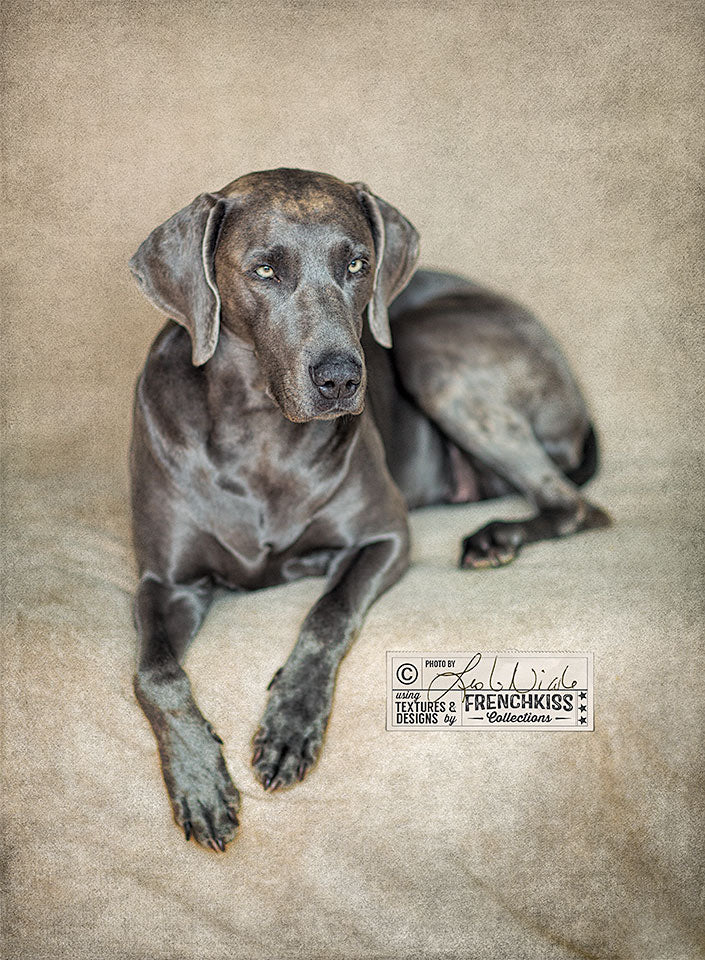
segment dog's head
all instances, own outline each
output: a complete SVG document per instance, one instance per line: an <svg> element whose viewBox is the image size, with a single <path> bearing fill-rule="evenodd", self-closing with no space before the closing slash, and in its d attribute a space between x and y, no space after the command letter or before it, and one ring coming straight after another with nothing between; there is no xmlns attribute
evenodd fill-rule
<svg viewBox="0 0 705 960"><path fill-rule="evenodd" d="M324 174L292 169L280 169L249 174L236 180L219 192L203 194L152 232L129 262L133 273L149 301L185 327L191 336L193 364L204 365L216 351L221 324L255 350L267 391L290 421L301 422L358 413L363 409L366 375L361 339L364 311L375 339L384 346L392 346L386 307L410 280L418 257L418 233L394 207L370 193L365 184L344 182Z"/></svg>

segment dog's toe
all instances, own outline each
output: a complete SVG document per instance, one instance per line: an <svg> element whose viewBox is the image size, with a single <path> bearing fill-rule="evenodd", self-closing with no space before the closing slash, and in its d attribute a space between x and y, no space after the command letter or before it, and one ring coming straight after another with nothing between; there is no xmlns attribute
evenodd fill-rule
<svg viewBox="0 0 705 960"><path fill-rule="evenodd" d="M271 700L263 724L254 741L252 764L255 775L266 791L273 792L281 788L289 787L302 780L315 763L321 748L327 713L313 718L304 719L299 711L291 708L291 704L272 705Z"/></svg>
<svg viewBox="0 0 705 960"><path fill-rule="evenodd" d="M256 750L253 756L252 764L257 777L266 790L272 790L285 784L278 779L281 762L287 749L283 742L274 740L270 741L264 740Z"/></svg>
<svg viewBox="0 0 705 960"><path fill-rule="evenodd" d="M499 549L491 548L484 552L480 552L470 548L464 548L460 562L461 569L484 569L501 567L506 565L516 558L517 551L510 551L505 548Z"/></svg>
<svg viewBox="0 0 705 960"><path fill-rule="evenodd" d="M302 780L315 761L315 756L309 745L299 737L294 737L287 743L280 740L274 740L256 748L252 761L253 768L257 778L267 792L274 792L281 788L286 788Z"/></svg>
<svg viewBox="0 0 705 960"><path fill-rule="evenodd" d="M224 852L227 844L235 838L239 824L236 807L230 801L226 801L216 791L210 796L206 796L202 790L200 795L181 796L173 801L174 816L177 823L183 830L187 842L192 837L202 846L218 851Z"/></svg>
<svg viewBox="0 0 705 960"><path fill-rule="evenodd" d="M240 796L230 777L220 748L213 735L209 724L183 721L180 728L181 736L177 738L163 751L164 773L175 821L183 831L187 842L192 836L201 846L223 852L227 844L234 839L239 825Z"/></svg>

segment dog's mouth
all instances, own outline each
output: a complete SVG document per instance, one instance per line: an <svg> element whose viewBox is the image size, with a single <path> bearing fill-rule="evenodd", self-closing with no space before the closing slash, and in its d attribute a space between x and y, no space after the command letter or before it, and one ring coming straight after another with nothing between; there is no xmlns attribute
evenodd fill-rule
<svg viewBox="0 0 705 960"><path fill-rule="evenodd" d="M345 416L356 416L363 412L364 406L364 397L360 396L350 400L334 401L330 401L327 406L322 402L316 406L324 408L318 410L310 419L330 420Z"/></svg>
<svg viewBox="0 0 705 960"><path fill-rule="evenodd" d="M363 412L365 404L363 395L352 400L321 401L314 404L313 409L306 410L296 409L289 409L281 403L277 404L285 418L294 423L304 423L316 421L328 421L343 417L358 416Z"/></svg>

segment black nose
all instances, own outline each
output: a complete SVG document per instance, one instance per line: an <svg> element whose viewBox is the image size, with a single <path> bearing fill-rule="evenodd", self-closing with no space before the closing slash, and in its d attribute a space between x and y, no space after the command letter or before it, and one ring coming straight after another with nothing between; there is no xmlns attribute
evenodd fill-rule
<svg viewBox="0 0 705 960"><path fill-rule="evenodd" d="M344 399L353 396L361 382L361 365L354 358L337 355L324 358L322 362L309 368L311 380L325 399Z"/></svg>

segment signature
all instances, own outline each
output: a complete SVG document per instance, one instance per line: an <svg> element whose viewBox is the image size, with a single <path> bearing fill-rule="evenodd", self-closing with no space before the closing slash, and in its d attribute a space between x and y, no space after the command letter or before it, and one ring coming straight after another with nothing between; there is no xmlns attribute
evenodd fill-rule
<svg viewBox="0 0 705 960"><path fill-rule="evenodd" d="M572 690L579 684L577 679L569 680L567 675L571 664L566 665L560 674L556 674L549 679L545 675L545 669L539 672L545 676L539 676L534 668L530 668L531 682L528 686L518 685L518 673L521 661L516 660L508 683L504 683L496 677L498 656L494 657L486 684L476 676L469 676L481 665L482 655L478 652L472 657L463 670L438 672L429 683L428 699L436 702L443 699L447 694L456 689L461 689L464 698L469 690L511 690L524 693L536 690ZM449 677L453 678L449 686L445 685ZM434 686L438 680L438 688ZM432 692L436 695L432 699Z"/></svg>

